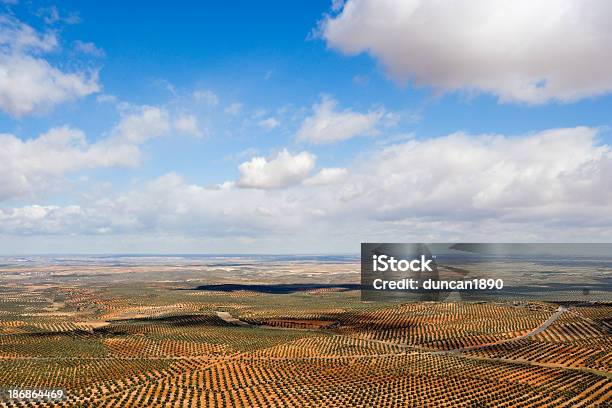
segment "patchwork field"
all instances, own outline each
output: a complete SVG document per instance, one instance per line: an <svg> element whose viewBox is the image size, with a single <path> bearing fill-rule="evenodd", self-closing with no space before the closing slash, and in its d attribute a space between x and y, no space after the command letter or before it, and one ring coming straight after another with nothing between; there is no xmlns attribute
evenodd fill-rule
<svg viewBox="0 0 612 408"><path fill-rule="evenodd" d="M331 406L388 407L612 407L612 303L607 301L554 303L541 301L372 303L360 301L359 293L352 285L358 281L357 265L341 261L259 262L227 262L221 265L172 264L165 263L142 266L60 264L49 266L4 267L0 271L0 387L4 389L62 389L67 396L56 401L2 397L0 407L140 407L155 406L180 407L310 407Z"/></svg>

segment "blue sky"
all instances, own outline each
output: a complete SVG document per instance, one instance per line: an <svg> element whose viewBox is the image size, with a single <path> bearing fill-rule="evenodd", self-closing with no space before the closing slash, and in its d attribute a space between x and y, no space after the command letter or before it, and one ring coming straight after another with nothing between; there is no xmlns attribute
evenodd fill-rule
<svg viewBox="0 0 612 408"><path fill-rule="evenodd" d="M504 32L504 24L483 24L481 37L471 37L474 14L482 20L500 18L485 2L470 2L449 24L443 25L454 11L418 1L374 3L362 0L346 2L231 2L139 3L111 2L11 2L2 6L2 69L10 74L0 90L0 149L4 150L5 185L0 184L0 238L7 253L69 252L354 252L364 240L417 241L440 240L606 240L611 216L604 203L610 193L610 141L611 75L604 73L612 59L605 46L611 30L576 2L567 0L564 14L537 5L526 14L519 8L508 10L507 22L520 34ZM43 135L55 129L60 142L49 142ZM595 2L603 17L610 11L605 2ZM569 24L576 24L573 38L564 38ZM541 29L534 21L550 21ZM543 156L531 154L536 145ZM435 187L450 183L442 193Z"/></svg>

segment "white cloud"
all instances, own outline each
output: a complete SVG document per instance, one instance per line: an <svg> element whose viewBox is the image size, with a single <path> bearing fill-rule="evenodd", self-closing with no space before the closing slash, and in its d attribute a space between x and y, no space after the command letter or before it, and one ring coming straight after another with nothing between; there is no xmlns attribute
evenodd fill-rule
<svg viewBox="0 0 612 408"><path fill-rule="evenodd" d="M132 108L127 114L124 113L122 118L118 125L114 129L113 134L118 138L126 142L134 144L141 143L151 138L157 137L167 133L171 127L169 114L165 109L152 106L141 106L136 108Z"/></svg>
<svg viewBox="0 0 612 408"><path fill-rule="evenodd" d="M118 103L118 99L115 95L109 94L100 94L96 97L96 101L100 103L109 103L116 104Z"/></svg>
<svg viewBox="0 0 612 408"><path fill-rule="evenodd" d="M52 129L36 138L24 141L10 134L0 134L0 175L0 200L16 197L34 195L41 191L53 189L56 182L61 181L63 176L67 173L79 170L103 167L126 166L130 167L136 165L138 161L138 149L132 145L116 143L111 143L107 140L92 144L88 143L82 131L68 127L61 127Z"/></svg>
<svg viewBox="0 0 612 408"><path fill-rule="evenodd" d="M163 108L151 106L128 106L122 114L120 121L108 132L108 136L94 143L89 143L83 131L66 126L54 128L36 138L24 140L10 134L0 134L0 201L8 199L29 196L34 196L52 191L59 190L67 174L88 169L110 167L136 167L140 162L140 145L150 139L168 134L173 129L195 136L201 135L195 117L183 114L172 121L169 113Z"/></svg>
<svg viewBox="0 0 612 408"><path fill-rule="evenodd" d="M322 168L318 173L304 181L304 184L310 186L322 186L327 185L336 184L346 177L348 173L347 169L343 168Z"/></svg>
<svg viewBox="0 0 612 408"><path fill-rule="evenodd" d="M86 74L82 72L70 73L65 73L53 67L43 59L20 55L9 55L0 53L0 108L14 117L20 117L39 109L45 109L62 102L90 94L99 90L96 73Z"/></svg>
<svg viewBox="0 0 612 408"><path fill-rule="evenodd" d="M425 140L413 139L370 152L367 160L358 160L346 169L323 169L309 179L314 167L314 157L306 152L292 155L284 150L271 159L257 158L242 164L240 181L211 187L190 184L175 174L169 174L128 192L67 206L29 206L0 209L0 233L8 236L46 234L77 235L79 245L91 241L83 235L108 235L107 246L117 241L117 236L144 237L160 236L160 242L183 240L225 242L221 250L230 251L239 248L241 239L256 240L249 250L292 251L357 251L359 242L376 241L525 241L587 241L612 240L612 147L597 142L597 129L579 127L551 130L520 136L454 134ZM312 182L326 178L329 183Z"/></svg>
<svg viewBox="0 0 612 408"><path fill-rule="evenodd" d="M213 92L209 90L198 90L193 92L193 96L197 101L201 101L208 105L209 106L214 107L218 105L219 103L219 97Z"/></svg>
<svg viewBox="0 0 612 408"><path fill-rule="evenodd" d="M571 0L545 0L534 2L530 0L465 0L450 2L419 0L348 0L339 14L327 17L321 24L321 33L330 47L351 55L367 52L385 65L390 75L403 82L411 80L417 85L429 86L441 91L480 91L496 95L501 102L521 102L531 104L540 104L552 101L570 102L587 97L610 93L612 89L612 29L608 19L612 12L612 3L606 0L579 1Z"/></svg>
<svg viewBox="0 0 612 408"><path fill-rule="evenodd" d="M5 52L23 52L27 51L48 52L56 49L58 45L58 41L54 32L39 33L34 29L28 25L12 17L5 15L0 15L0 44Z"/></svg>
<svg viewBox="0 0 612 408"><path fill-rule="evenodd" d="M203 134L199 127L197 119L194 115L181 115L175 120L174 125L175 129L183 133L196 137L201 137Z"/></svg>
<svg viewBox="0 0 612 408"><path fill-rule="evenodd" d="M65 72L53 66L38 54L54 50L58 44L57 38L53 32L42 34L38 33L31 27L11 17L0 16L0 109L15 117L20 117L39 109L47 109L59 103L91 94L99 90L97 73L80 71L70 72Z"/></svg>
<svg viewBox="0 0 612 408"><path fill-rule="evenodd" d="M341 10L344 5L345 1L343 0L332 0L332 4L331 7L332 11L336 12L340 10Z"/></svg>
<svg viewBox="0 0 612 408"><path fill-rule="evenodd" d="M224 110L225 113L231 115L235 115L237 114L242 110L243 104L239 102L234 102L227 106Z"/></svg>
<svg viewBox="0 0 612 408"><path fill-rule="evenodd" d="M44 22L49 25L52 25L60 22L71 25L80 23L81 20L78 14L74 12L70 13L65 16L61 15L59 11L56 6L51 6L51 7L39 9L37 13L39 17L42 17Z"/></svg>
<svg viewBox="0 0 612 408"><path fill-rule="evenodd" d="M275 229L276 217L283 216L283 225L278 225L280 230L289 225L299 225L303 216L297 209L300 204L281 196L279 191L233 188L230 183L222 188L207 188L187 183L178 175L170 173L152 181L135 190L107 199L98 200L84 205L56 206L43 206L33 205L9 209L0 209L0 234L23 235L62 235L75 233L82 235L115 234L164 234L193 235L212 234L218 239L225 237L253 236ZM274 200L268 199L272 195L276 196Z"/></svg>
<svg viewBox="0 0 612 408"><path fill-rule="evenodd" d="M591 128L571 128L550 130L522 137L506 137L499 135L472 136L459 133L440 138L419 141L415 140L389 147L370 157L360 170L362 177L352 177L345 183L342 199L348 202L372 201L366 205L372 210L371 216L386 220L399 220L416 216L447 220L480 220L490 218L543 223L547 221L536 219L548 213L548 219L581 213L583 217L589 217L598 212L610 212L602 207L603 198L612 198L612 183L605 180L605 175L611 175L612 152L609 146L596 144L596 130Z"/></svg>
<svg viewBox="0 0 612 408"><path fill-rule="evenodd" d="M319 144L336 142L345 140L362 135L371 135L376 133L376 127L386 114L382 109L370 111L366 113L361 113L355 112L349 109L341 110L336 110L337 102L328 96L323 96L320 102L313 106L313 114L305 119L296 135L298 140Z"/></svg>
<svg viewBox="0 0 612 408"><path fill-rule="evenodd" d="M260 126L268 130L272 130L279 126L280 122L276 119L272 117L264 119L258 122L259 126Z"/></svg>
<svg viewBox="0 0 612 408"><path fill-rule="evenodd" d="M104 58L105 54L104 50L98 47L92 42L85 42L78 40L74 42L74 47L75 51L79 52L99 58Z"/></svg>
<svg viewBox="0 0 612 408"><path fill-rule="evenodd" d="M305 151L292 156L287 150L282 150L273 158L269 160L263 157L255 157L239 166L240 178L236 185L243 188L275 189L287 187L293 185L298 184L306 178L314 167L316 160L315 156Z"/></svg>

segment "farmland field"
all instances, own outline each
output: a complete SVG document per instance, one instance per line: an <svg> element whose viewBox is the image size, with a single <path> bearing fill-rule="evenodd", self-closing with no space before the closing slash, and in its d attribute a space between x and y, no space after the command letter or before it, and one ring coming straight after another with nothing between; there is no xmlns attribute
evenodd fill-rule
<svg viewBox="0 0 612 408"><path fill-rule="evenodd" d="M565 297L557 302L532 298L525 300L418 302L361 302L358 289L359 265L351 258L170 258L88 259L81 258L6 260L0 270L0 389L62 389L66 397L54 400L9 398L3 391L0 407L60 406L141 407L151 406L190 407L322 406L501 407L612 407L612 304L605 293L589 303Z"/></svg>

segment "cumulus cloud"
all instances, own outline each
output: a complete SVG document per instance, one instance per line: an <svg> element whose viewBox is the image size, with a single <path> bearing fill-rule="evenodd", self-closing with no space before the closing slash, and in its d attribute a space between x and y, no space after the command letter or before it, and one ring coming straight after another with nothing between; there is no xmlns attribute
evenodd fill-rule
<svg viewBox="0 0 612 408"><path fill-rule="evenodd" d="M259 125L267 130L272 130L279 126L280 122L276 119L272 117L261 120L261 121L258 122Z"/></svg>
<svg viewBox="0 0 612 408"><path fill-rule="evenodd" d="M335 184L339 182L346 177L348 173L347 169L343 168L322 168L318 173L304 181L304 184L310 186L322 186L326 185Z"/></svg>
<svg viewBox="0 0 612 408"><path fill-rule="evenodd" d="M107 103L116 104L118 103L118 99L115 95L109 94L100 94L96 96L96 101L100 103Z"/></svg>
<svg viewBox="0 0 612 408"><path fill-rule="evenodd" d="M137 149L134 145L110 143L106 140L92 144L88 143L83 132L66 126L52 129L36 138L24 141L10 134L0 134L0 172L2 176L0 180L0 200L34 194L42 190L52 188L57 181L65 174L73 171L97 167L132 166L137 165L138 155Z"/></svg>
<svg viewBox="0 0 612 408"><path fill-rule="evenodd" d="M43 18L43 20L46 24L51 25L61 22L67 24L71 25L80 23L81 21L78 13L73 12L66 15L61 15L59 11L56 6L52 6L47 8L40 8L37 13L38 16Z"/></svg>
<svg viewBox="0 0 612 408"><path fill-rule="evenodd" d="M386 114L382 109L370 111L366 113L361 113L355 112L349 109L337 110L337 102L329 96L323 96L320 102L313 106L313 114L305 119L302 124L296 135L297 140L310 142L316 144L332 143L345 140L362 135L371 135L376 133L376 127Z"/></svg>
<svg viewBox="0 0 612 408"><path fill-rule="evenodd" d="M293 155L283 150L271 159L256 158L241 165L241 179L235 184L207 187L189 183L176 174L169 174L128 192L67 206L27 206L0 210L0 233L19 235L51 234L142 235L171 234L175 236L217 240L228 238L229 245L238 245L241 237L276 244L268 250L356 250L359 242L374 241L515 240L612 240L612 147L597 141L597 129L579 127L544 131L521 136L452 134L430 139L413 139L372 151L366 161L358 161L345 170L325 168L309 178L314 166L314 157L306 152Z"/></svg>
<svg viewBox="0 0 612 408"><path fill-rule="evenodd" d="M612 198L612 182L604 180L611 174L612 152L609 146L596 144L596 129L580 127L565 129L554 129L520 137L507 137L500 135L486 135L474 136L458 133L439 138L411 141L386 148L370 158L361 169L362 177L353 177L345 184L341 199L348 202L370 200L371 216L384 220L398 220L417 215L436 219L475 220L489 218L510 220L544 222L540 217L544 216L550 219L559 216L581 213L583 217L590 217L598 212L609 213L602 205L604 199Z"/></svg>
<svg viewBox="0 0 612 408"><path fill-rule="evenodd" d="M316 159L314 155L304 151L294 155L290 154L287 150L282 150L274 157L270 159L263 157L255 157L239 166L240 177L236 185L243 188L274 189L282 188L297 184L304 180L315 166Z"/></svg>
<svg viewBox="0 0 612 408"><path fill-rule="evenodd" d="M308 212L302 214L299 210L300 204L283 195L282 190L241 189L232 187L222 188L208 188L188 183L177 174L169 173L137 188L109 199L99 200L80 205L60 206L46 206L34 205L0 210L0 234L25 235L62 235L76 233L86 235L131 234L143 234L151 235L156 233L198 236L209 235L217 237L243 237L256 236L274 230L280 231L290 226L294 228L302 224ZM283 218L283 224L276 223L279 216Z"/></svg>
<svg viewBox="0 0 612 408"><path fill-rule="evenodd" d="M465 0L450 2L419 0L348 0L339 11L323 20L320 27L320 33L330 47L351 55L367 52L381 62L387 69L390 75L400 81L413 81L416 85L427 86L444 91L478 91L493 94L502 102L518 102L530 104L540 104L552 101L570 102L584 98L612 92L612 30L609 20L612 10L612 3L606 0L577 1L571 0L517 1L491 0Z"/></svg>
<svg viewBox="0 0 612 408"><path fill-rule="evenodd" d="M194 115L180 115L174 122L175 129L183 133L196 137L201 137L203 134L199 127L197 119Z"/></svg>
<svg viewBox="0 0 612 408"><path fill-rule="evenodd" d="M53 66L46 60L39 55L57 48L58 42L54 32L39 33L31 27L11 17L0 16L0 109L15 117L21 117L34 111L42 109L47 109L57 104L99 91L98 77L96 72L87 72L83 71L65 72Z"/></svg>
<svg viewBox="0 0 612 408"><path fill-rule="evenodd" d="M201 135L196 118L190 115L180 115L173 119L166 109L153 106L130 106L122 112L122 118L105 136L94 143L89 142L85 134L80 130L66 126L54 128L35 138L24 140L10 134L0 134L0 175L0 201L25 196L35 196L41 193L58 190L67 174L88 169L111 167L134 167L141 163L140 145L151 139L168 134L173 130L195 136Z"/></svg>
<svg viewBox="0 0 612 408"><path fill-rule="evenodd" d="M75 51L79 52L99 58L104 58L105 54L104 50L98 47L92 42L85 42L78 40L74 42L74 47Z"/></svg>
<svg viewBox="0 0 612 408"><path fill-rule="evenodd" d="M113 134L123 141L134 144L141 143L149 139L160 136L168 132L171 127L170 116L166 109L147 105L136 107L130 107L127 113L123 113L122 119L114 129Z"/></svg>
<svg viewBox="0 0 612 408"><path fill-rule="evenodd" d="M34 234L38 235L57 234L62 232L69 233L70 230L81 229L77 226L87 217L86 211L78 205L72 205L63 207L55 206L30 205L23 207L4 210L0 208L0 223L2 232L17 235L25 235ZM106 230L101 228L101 232ZM91 228L86 229L91 232Z"/></svg>
<svg viewBox="0 0 612 408"><path fill-rule="evenodd" d="M56 49L58 45L58 41L54 32L40 33L28 25L14 18L3 14L0 18L0 44L4 52L48 52Z"/></svg>
<svg viewBox="0 0 612 408"><path fill-rule="evenodd" d="M12 55L0 54L0 108L14 117L20 117L37 109L43 109L65 101L90 94L98 91L97 74L73 73L65 73L53 67L43 59L20 55Z"/></svg>

